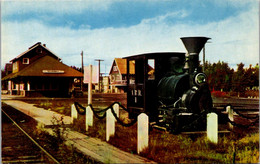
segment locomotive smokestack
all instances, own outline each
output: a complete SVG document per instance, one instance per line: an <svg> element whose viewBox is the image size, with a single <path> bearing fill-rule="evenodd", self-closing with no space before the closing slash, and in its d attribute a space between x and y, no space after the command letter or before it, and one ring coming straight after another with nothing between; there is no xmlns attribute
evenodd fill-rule
<svg viewBox="0 0 260 164"><path fill-rule="evenodd" d="M188 52L188 55L186 61L188 63L189 73L192 73L196 70L194 69L198 69L199 65L199 54L202 49L209 38L210 39L212 38L202 37L183 37L181 39L184 45Z"/></svg>
<svg viewBox="0 0 260 164"><path fill-rule="evenodd" d="M184 37L182 38L181 39L185 47L190 55L195 54L199 54L202 49L207 41L208 40L212 38L202 37Z"/></svg>

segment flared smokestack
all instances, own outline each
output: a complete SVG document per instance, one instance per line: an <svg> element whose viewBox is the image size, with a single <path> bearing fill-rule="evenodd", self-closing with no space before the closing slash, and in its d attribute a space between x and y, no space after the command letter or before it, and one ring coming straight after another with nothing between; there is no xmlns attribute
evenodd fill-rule
<svg viewBox="0 0 260 164"><path fill-rule="evenodd" d="M208 40L212 38L202 37L184 37L182 38L181 39L185 47L190 55L195 54L199 54L202 49L207 41Z"/></svg>
<svg viewBox="0 0 260 164"><path fill-rule="evenodd" d="M185 69L187 69L190 74L194 73L195 71L199 71L199 54L202 49L207 41L208 40L212 38L202 37L183 37L179 39L181 39L184 45L188 52L186 59Z"/></svg>

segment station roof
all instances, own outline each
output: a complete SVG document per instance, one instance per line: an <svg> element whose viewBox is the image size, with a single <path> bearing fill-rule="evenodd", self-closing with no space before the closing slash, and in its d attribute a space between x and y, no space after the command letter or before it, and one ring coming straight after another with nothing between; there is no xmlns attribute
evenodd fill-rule
<svg viewBox="0 0 260 164"><path fill-rule="evenodd" d="M29 49L25 51L20 54L16 57L11 60L10 62L14 62L22 57L29 52L38 47L41 47L48 51L50 54L51 55L55 58L59 60L61 60L61 58L60 58L55 54L47 48L45 44L42 45L41 42L38 42L32 46L28 48Z"/></svg>
<svg viewBox="0 0 260 164"><path fill-rule="evenodd" d="M12 79L18 77L83 77L83 74L80 72L64 64L58 60L52 57L47 55L39 59L25 68L18 72L10 74L4 77L2 80Z"/></svg>

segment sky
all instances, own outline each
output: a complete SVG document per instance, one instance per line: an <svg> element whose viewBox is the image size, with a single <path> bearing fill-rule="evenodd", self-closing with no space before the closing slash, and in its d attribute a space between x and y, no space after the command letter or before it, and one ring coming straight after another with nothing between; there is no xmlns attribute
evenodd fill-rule
<svg viewBox="0 0 260 164"><path fill-rule="evenodd" d="M187 52L180 38L192 36L203 36L211 38L205 47L206 51L206 60L212 63L220 61L227 62L231 68L236 68L237 64L243 62L247 68L249 64L256 65L259 61L259 0L76 0L72 1L50 0L19 0L1 0L1 67L36 43L39 42L46 45L52 52L61 58L63 63L67 65L81 67L81 53L83 50L84 62L84 67L90 64L95 65L99 63L94 59L102 59L101 68L101 73L109 73L114 58L120 58L138 54L154 52ZM200 60L202 60L202 51L200 55Z"/></svg>

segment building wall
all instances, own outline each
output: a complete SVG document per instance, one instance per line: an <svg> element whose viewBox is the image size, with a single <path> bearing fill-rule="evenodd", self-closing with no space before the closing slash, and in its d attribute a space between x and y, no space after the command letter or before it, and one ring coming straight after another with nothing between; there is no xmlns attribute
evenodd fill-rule
<svg viewBox="0 0 260 164"><path fill-rule="evenodd" d="M35 61L44 56L49 54L50 53L45 50L45 49L40 46L36 48L24 55L20 58L17 60L13 61L13 73L15 73L19 71L20 71L25 68L31 64ZM25 61L28 60L28 61L26 64Z"/></svg>

